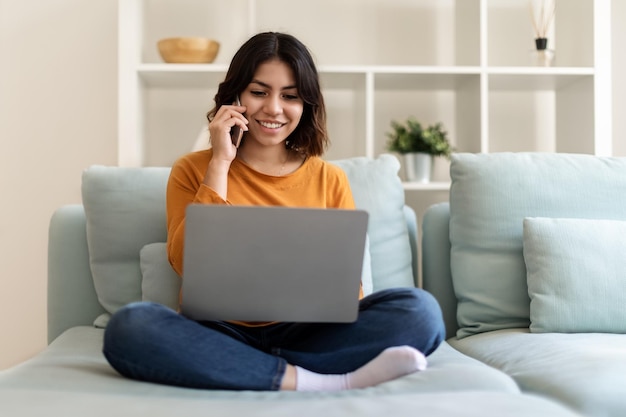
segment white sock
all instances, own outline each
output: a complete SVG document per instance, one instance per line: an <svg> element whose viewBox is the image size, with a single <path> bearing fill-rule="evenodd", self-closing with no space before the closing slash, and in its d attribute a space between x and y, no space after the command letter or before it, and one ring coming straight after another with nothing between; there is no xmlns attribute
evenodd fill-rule
<svg viewBox="0 0 626 417"><path fill-rule="evenodd" d="M360 368L348 374L349 388L364 388L377 385L415 372L425 370L427 366L427 359L421 352L414 348L409 346L388 347L375 358Z"/></svg>
<svg viewBox="0 0 626 417"><path fill-rule="evenodd" d="M348 380L348 374L323 374L315 373L306 369L296 366L296 391L337 391L349 389Z"/></svg>
<svg viewBox="0 0 626 417"><path fill-rule="evenodd" d="M297 380L296 387L297 391L336 391L357 388L364 388L377 385L427 368L427 360L423 354L410 346L398 346L385 349L375 358L360 368L348 374L318 374L296 366Z"/></svg>

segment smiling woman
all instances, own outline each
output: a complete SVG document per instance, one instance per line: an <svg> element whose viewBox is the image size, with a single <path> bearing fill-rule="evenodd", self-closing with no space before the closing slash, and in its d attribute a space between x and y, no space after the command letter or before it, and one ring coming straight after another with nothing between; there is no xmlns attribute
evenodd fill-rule
<svg viewBox="0 0 626 417"><path fill-rule="evenodd" d="M426 358L443 340L444 328L440 307L430 294L415 288L396 288L379 291L364 297L361 289L359 315L354 323L279 323L228 321L194 321L161 305L148 303L130 304L114 314L106 329L104 352L111 365L124 376L160 383L210 389L285 390L340 390L373 386L426 368ZM235 55L215 97L215 106L207 115L212 148L183 156L173 165L168 182L166 204L168 235L167 250L170 263L179 276L183 276L183 252L186 208L191 204L280 206L354 210L355 205L347 175L337 166L320 159L327 146L326 113L316 68L306 47L293 36L279 33L261 33L248 40ZM245 132L238 147L234 144L230 132L237 127Z"/></svg>
<svg viewBox="0 0 626 417"><path fill-rule="evenodd" d="M234 56L224 81L220 85L219 89L215 97L215 106L206 116L211 121L217 117L217 113L222 106L235 103L237 96L249 91L254 95L267 95L272 89L277 89L283 99L283 103L293 100L300 102L302 109L302 119L295 134L288 138L286 146L309 156L321 156L329 145L326 123L326 110L319 83L319 76L311 55L305 45L289 35L278 33L261 33L248 40ZM271 71L282 66L281 76L274 80ZM215 137L211 135L212 146L215 147ZM269 85L268 80L279 84Z"/></svg>

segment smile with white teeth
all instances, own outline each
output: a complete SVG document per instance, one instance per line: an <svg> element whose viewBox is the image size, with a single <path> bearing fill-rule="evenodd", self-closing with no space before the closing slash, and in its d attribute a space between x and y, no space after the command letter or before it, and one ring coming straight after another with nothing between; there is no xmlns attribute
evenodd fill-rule
<svg viewBox="0 0 626 417"><path fill-rule="evenodd" d="M281 123L274 123L259 121L259 125L260 123L262 126L267 128L274 129L280 128L283 124Z"/></svg>

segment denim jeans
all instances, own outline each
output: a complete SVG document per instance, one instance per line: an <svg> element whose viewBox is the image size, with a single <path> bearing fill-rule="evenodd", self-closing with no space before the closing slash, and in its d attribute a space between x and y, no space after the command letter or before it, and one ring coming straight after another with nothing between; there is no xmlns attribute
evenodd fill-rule
<svg viewBox="0 0 626 417"><path fill-rule="evenodd" d="M131 303L113 315L105 331L103 352L108 361L120 374L133 379L193 388L250 390L279 390L287 364L296 365L317 373L341 374L353 371L370 361L389 346L411 345L427 356L438 347L445 335L441 309L432 295L418 288L394 288L373 293L360 301L358 320L353 323L281 323L260 327L247 327L224 322L198 322L191 320L160 304L145 302Z"/></svg>

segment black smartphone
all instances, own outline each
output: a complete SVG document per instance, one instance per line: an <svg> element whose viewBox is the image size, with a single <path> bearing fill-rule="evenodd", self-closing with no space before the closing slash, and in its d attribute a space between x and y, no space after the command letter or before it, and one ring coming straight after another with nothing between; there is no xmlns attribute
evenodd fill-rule
<svg viewBox="0 0 626 417"><path fill-rule="evenodd" d="M231 129L230 133L232 142L235 147L238 148L240 144L243 135L243 131L241 127L237 125L236 125L231 128ZM241 106L240 100L238 95L236 98L236 102L237 106Z"/></svg>

